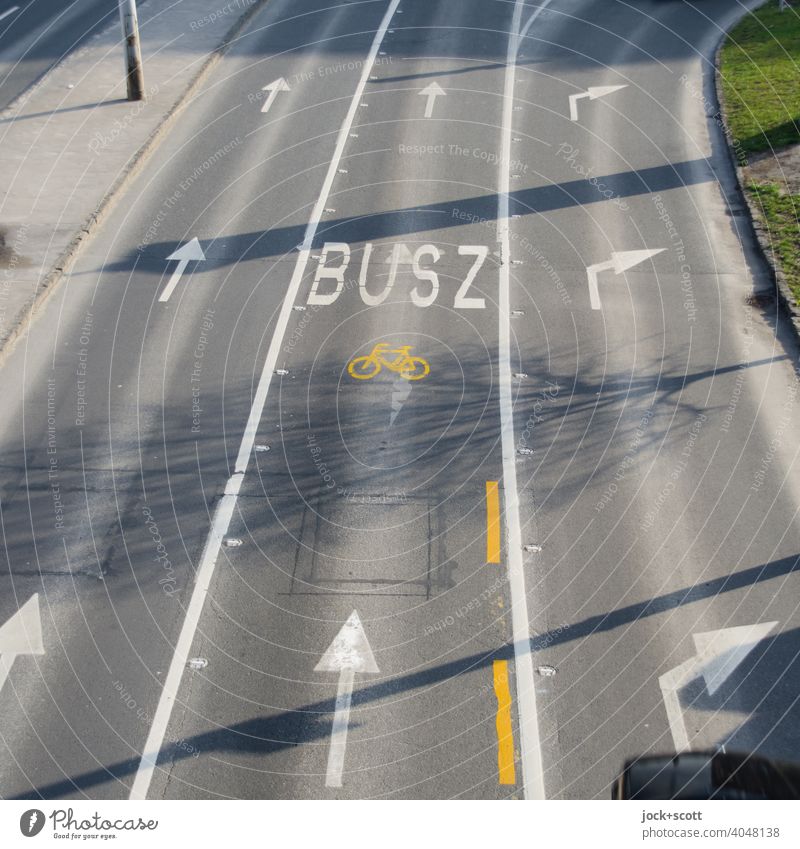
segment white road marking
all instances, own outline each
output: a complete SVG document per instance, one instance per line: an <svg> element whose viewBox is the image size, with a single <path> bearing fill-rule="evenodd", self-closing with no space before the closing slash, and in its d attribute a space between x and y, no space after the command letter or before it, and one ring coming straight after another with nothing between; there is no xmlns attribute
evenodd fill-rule
<svg viewBox="0 0 800 849"><path fill-rule="evenodd" d="M343 775L349 719L354 681L354 672L352 668L343 668L340 673L336 698L334 719L332 725L330 746L326 774L326 787L343 787Z"/></svg>
<svg viewBox="0 0 800 849"><path fill-rule="evenodd" d="M16 657L20 655L41 655L45 654L43 643L38 598L38 594L33 594L29 600L12 615L0 629L0 692L3 688Z"/></svg>
<svg viewBox="0 0 800 849"><path fill-rule="evenodd" d="M523 791L525 799L545 799L545 789L531 646L527 594L522 558L522 543L519 515L511 374L510 275L510 176L512 125L516 62L519 50L521 16L526 0L515 0L515 4L506 60L502 125L501 160L505 165L500 170L497 218L497 237L501 247L502 260L499 273L499 390L503 468L504 517L506 526L508 571L511 602L512 630L520 737L520 755ZM551 0L543 0L525 25L525 33Z"/></svg>
<svg viewBox="0 0 800 849"><path fill-rule="evenodd" d="M688 751L690 747L679 696L680 689L693 680L702 676L709 694L713 696L736 669L762 640L777 626L777 621L752 625L734 627L692 635L698 654L659 677L659 682L676 753Z"/></svg>
<svg viewBox="0 0 800 849"><path fill-rule="evenodd" d="M270 93L261 108L261 113L267 113L280 91L291 91L290 87L284 78L282 77L261 88L264 91L269 91Z"/></svg>
<svg viewBox="0 0 800 849"><path fill-rule="evenodd" d="M328 648L315 668L315 672L338 672L339 676L326 777L326 787L341 787L345 756L355 671L377 674L379 670L358 613L354 610Z"/></svg>
<svg viewBox="0 0 800 849"><path fill-rule="evenodd" d="M272 378L295 301L311 252L311 248L362 96L380 45L400 0L391 0L375 36L347 114L340 129L334 153L324 182L307 227L293 275L286 293L256 391L240 446L234 473L226 484L225 493L215 509L210 530L205 544L192 595L131 791L130 799L146 799L174 705L222 544L230 523L244 475L249 463Z"/></svg>
<svg viewBox="0 0 800 849"><path fill-rule="evenodd" d="M479 270L488 256L488 246L475 246L461 245L458 249L459 256L475 256L476 260L456 293L454 300L454 309L485 309L485 298L467 297L468 292L477 275Z"/></svg>
<svg viewBox="0 0 800 849"><path fill-rule="evenodd" d="M389 422L389 427L391 428L406 402L411 392L413 385L410 381L401 377L397 377L392 384L391 405L391 410Z"/></svg>
<svg viewBox="0 0 800 849"><path fill-rule="evenodd" d="M591 309L596 310L601 310L602 306L599 294L598 277L602 271L612 270L618 275L648 259L664 251L666 249L640 250L617 252L613 252L609 261L594 264L587 267L587 278L590 296Z"/></svg>
<svg viewBox="0 0 800 849"><path fill-rule="evenodd" d="M424 117L428 118L432 117L433 110L436 98L441 95L446 97L446 92L435 82L433 82L419 92L419 95L428 97L427 98Z"/></svg>
<svg viewBox="0 0 800 849"><path fill-rule="evenodd" d="M384 302L392 292L401 266L411 266L410 272L416 281L421 281L424 286L415 285L410 292L411 302L422 308L429 307L436 301L440 291L439 277L435 270L436 264L447 252L432 244L420 245L413 254L407 244L400 242L393 244L389 255L384 261L390 268L381 292L370 292L367 288L368 271L374 245L367 241L363 248L360 270L358 276L358 288L361 299L367 306L377 306ZM341 296L345 289L345 272L349 266L352 252L348 243L326 243L322 247L321 255L312 255L311 259L319 263L308 296L307 304L319 306L330 306ZM489 247L484 245L461 245L458 249L458 256L474 256L475 260L454 296L453 309L485 309L485 298L466 297L489 253ZM327 266L328 258L331 253L339 254L337 265Z"/></svg>
<svg viewBox="0 0 800 849"><path fill-rule="evenodd" d="M181 247L166 258L167 261L178 261L178 264L166 286L159 297L159 302L167 302L182 276L187 266L189 261L204 261L205 257L204 253L197 238L193 238L192 240Z"/></svg>
<svg viewBox="0 0 800 849"><path fill-rule="evenodd" d="M585 98L594 100L624 88L627 87L627 83L620 85L616 85L597 87L589 87L586 92L575 94L569 96L570 118L573 122L578 120L578 115L577 100Z"/></svg>
<svg viewBox="0 0 800 849"><path fill-rule="evenodd" d="M0 21L4 20L7 17L18 11L20 7L14 6L9 9L1 13L0 14Z"/></svg>

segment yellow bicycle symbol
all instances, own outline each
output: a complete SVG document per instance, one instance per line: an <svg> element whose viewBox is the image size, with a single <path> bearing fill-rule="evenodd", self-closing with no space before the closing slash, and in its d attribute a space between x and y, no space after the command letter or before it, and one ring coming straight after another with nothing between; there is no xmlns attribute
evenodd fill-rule
<svg viewBox="0 0 800 849"><path fill-rule="evenodd" d="M369 355L354 358L348 365L348 372L353 378L363 380L371 379L380 373L383 367L400 374L406 380L420 380L430 373L430 365L424 358L410 355L411 345L389 348L388 343L377 343Z"/></svg>

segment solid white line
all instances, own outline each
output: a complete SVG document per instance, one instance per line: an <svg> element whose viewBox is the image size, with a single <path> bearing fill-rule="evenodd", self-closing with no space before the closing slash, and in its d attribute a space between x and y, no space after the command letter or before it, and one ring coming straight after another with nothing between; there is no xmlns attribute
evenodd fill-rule
<svg viewBox="0 0 800 849"><path fill-rule="evenodd" d="M364 65L364 71L355 91L350 107L339 133L336 148L318 199L307 227L295 270L279 319L280 339L277 330L269 350L264 372L257 388L256 397L251 410L236 464L236 471L245 471L251 453L269 386L271 375L275 367L280 349L282 337L291 314L293 304L311 252L311 247L325 209L341 158L366 85L380 46L400 0L392 0L378 30Z"/></svg>
<svg viewBox="0 0 800 849"><path fill-rule="evenodd" d="M20 7L14 6L4 12L0 13L0 21L1 21L10 15L19 10Z"/></svg>
<svg viewBox="0 0 800 849"><path fill-rule="evenodd" d="M326 205L344 148L381 43L400 0L391 0L375 36L347 114L340 129L335 150L324 182L305 232L305 238L278 319L259 381L239 450L234 473L227 483L225 493L215 510L209 535L205 544L193 592L131 792L130 799L144 800L147 795L177 696L219 553L230 523L244 475L248 465L285 333L310 254L310 249Z"/></svg>
<svg viewBox="0 0 800 849"><path fill-rule="evenodd" d="M334 718L332 726L331 737L326 777L326 787L342 787L342 779L346 749L350 713L354 680L354 669L350 667L341 670L338 685Z"/></svg>
<svg viewBox="0 0 800 849"><path fill-rule="evenodd" d="M507 554L512 613L512 630L520 737L520 753L523 790L525 799L545 799L544 777L532 655L530 645L530 628L523 562L516 469L516 459L511 381L510 270L510 175L512 124L516 65L520 40L520 23L525 0L516 0L508 46L505 75L502 128L501 159L505 166L500 170L498 204L497 236L501 247L501 261L499 287L499 390L503 468L504 515L507 533ZM544 0L533 12L524 29L525 33L551 0Z"/></svg>

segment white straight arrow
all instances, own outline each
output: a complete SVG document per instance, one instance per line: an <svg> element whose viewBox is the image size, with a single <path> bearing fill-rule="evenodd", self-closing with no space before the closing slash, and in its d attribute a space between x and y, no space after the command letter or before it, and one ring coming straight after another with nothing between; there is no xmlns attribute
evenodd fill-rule
<svg viewBox="0 0 800 849"><path fill-rule="evenodd" d="M690 747L679 696L680 689L693 680L702 676L709 694L713 696L736 669L762 640L778 625L777 621L723 629L692 635L697 653L691 658L661 676L659 680L676 753L688 751Z"/></svg>
<svg viewBox="0 0 800 849"><path fill-rule="evenodd" d="M589 87L586 92L575 94L569 96L570 116L571 121L578 121L578 100L586 98L594 100L624 88L627 87L627 83L622 85L617 85L597 87Z"/></svg>
<svg viewBox="0 0 800 849"><path fill-rule="evenodd" d="M446 92L435 82L429 85L420 91L419 95L427 97L426 106L424 116L426 118L432 117L433 110L436 97L441 95L446 96Z"/></svg>
<svg viewBox="0 0 800 849"><path fill-rule="evenodd" d="M19 655L43 655L45 651L43 645L38 598L38 594L34 594L0 629L0 691L3 688L15 659Z"/></svg>
<svg viewBox="0 0 800 849"><path fill-rule="evenodd" d="M167 302L184 272L187 266L189 261L204 261L206 258L197 237L193 239L171 254L165 260L172 261L178 260L178 264L165 288L159 297L159 302Z"/></svg>
<svg viewBox="0 0 800 849"><path fill-rule="evenodd" d="M598 276L601 271L612 270L618 275L665 250L666 249L656 249L654 250L640 250L620 252L613 252L611 260L602 263L598 263L587 267L587 274L591 306L592 310L602 310L599 294L598 283Z"/></svg>
<svg viewBox="0 0 800 849"><path fill-rule="evenodd" d="M339 676L326 777L326 787L341 787L345 756L354 678L355 672L378 673L379 670L359 617L358 612L354 610L328 648L315 668L316 672L338 672Z"/></svg>
<svg viewBox="0 0 800 849"><path fill-rule="evenodd" d="M280 91L290 91L290 87L284 78L282 77L263 87L262 90L270 92L266 100L261 108L261 113L267 113Z"/></svg>
<svg viewBox="0 0 800 849"><path fill-rule="evenodd" d="M385 263L394 266L394 271L401 264L413 265L414 257L406 243L395 243L393 247L390 255L386 258Z"/></svg>

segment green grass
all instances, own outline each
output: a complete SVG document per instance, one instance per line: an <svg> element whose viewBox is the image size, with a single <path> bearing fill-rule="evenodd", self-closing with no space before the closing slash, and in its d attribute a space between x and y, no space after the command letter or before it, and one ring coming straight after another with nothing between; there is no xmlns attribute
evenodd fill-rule
<svg viewBox="0 0 800 849"><path fill-rule="evenodd" d="M800 140L800 5L780 12L777 0L771 0L765 6L746 16L731 32L721 52L720 66L728 125L732 136L746 153L782 147Z"/></svg>
<svg viewBox="0 0 800 849"><path fill-rule="evenodd" d="M778 0L771 1L748 15L732 30L720 53L720 70L727 123L733 149L741 165L748 154L780 148L800 142L800 4L780 12ZM776 183L751 182L745 187L749 197L760 213L776 261L780 264L796 302L800 306L800 195L785 194Z"/></svg>
<svg viewBox="0 0 800 849"><path fill-rule="evenodd" d="M794 195L782 194L778 185L769 183L750 183L746 188L755 205L761 210L764 221L768 229L768 238L776 257L780 264L797 303L800 305L800 196Z"/></svg>

